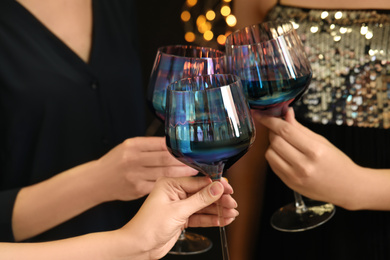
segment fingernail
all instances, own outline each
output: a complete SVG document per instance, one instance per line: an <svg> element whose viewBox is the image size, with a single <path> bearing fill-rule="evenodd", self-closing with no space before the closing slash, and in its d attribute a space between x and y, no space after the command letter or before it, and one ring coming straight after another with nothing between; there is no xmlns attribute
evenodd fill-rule
<svg viewBox="0 0 390 260"><path fill-rule="evenodd" d="M211 195L214 196L220 195L223 191L223 185L218 182L213 182L210 186L209 190Z"/></svg>

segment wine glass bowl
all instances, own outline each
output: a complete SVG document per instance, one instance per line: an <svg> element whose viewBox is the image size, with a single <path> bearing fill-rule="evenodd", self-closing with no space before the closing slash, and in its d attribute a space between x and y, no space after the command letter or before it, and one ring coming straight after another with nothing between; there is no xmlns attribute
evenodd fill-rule
<svg viewBox="0 0 390 260"><path fill-rule="evenodd" d="M299 38L290 22L268 22L245 27L232 33L227 37L226 44L226 52L230 72L241 77L246 94L251 108L263 111L265 113L277 116L283 115L286 108L290 105L302 95L309 85L312 75L312 71Z"/></svg>
<svg viewBox="0 0 390 260"><path fill-rule="evenodd" d="M177 80L188 77L206 74L211 74L224 73L225 69L225 56L224 52L212 48L187 45L171 45L160 47L157 51L157 53L150 77L147 96L148 104L159 119L164 120L165 116L166 94L167 86L171 83Z"/></svg>
<svg viewBox="0 0 390 260"><path fill-rule="evenodd" d="M254 141L255 135L255 130L249 107L243 91L240 79L236 76L225 74L206 75L179 80L168 86L165 127L166 141L169 152L179 160L209 177L214 181L220 181L226 164L232 164L246 153ZM220 226L223 259L229 259L224 226ZM222 217L222 209L218 205L220 221Z"/></svg>
<svg viewBox="0 0 390 260"><path fill-rule="evenodd" d="M169 86L169 98L167 102L167 116L169 117L166 121L166 140L168 149L177 159L207 175L214 180L220 179L225 165L237 160L245 154L254 139L254 126L239 78L233 75L207 75L179 80Z"/></svg>
<svg viewBox="0 0 390 260"><path fill-rule="evenodd" d="M283 117L287 110L308 88L312 75L310 63L305 53L302 43L290 21L277 20L249 26L243 28L234 32L227 37L226 44L227 67L229 72L238 75L241 79L250 107L269 115ZM295 202L281 208L271 216L271 225L276 229L281 231L292 232L307 230L318 226L329 220L335 213L334 204L310 200L304 201L301 195L294 191Z"/></svg>

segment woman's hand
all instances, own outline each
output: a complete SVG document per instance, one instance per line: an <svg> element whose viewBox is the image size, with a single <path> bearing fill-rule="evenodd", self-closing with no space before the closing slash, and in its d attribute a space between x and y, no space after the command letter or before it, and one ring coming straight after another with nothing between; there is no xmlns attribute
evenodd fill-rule
<svg viewBox="0 0 390 260"><path fill-rule="evenodd" d="M192 168L181 163L168 152L165 142L165 138L161 137L137 137L128 139L114 148L96 162L96 175L100 182L100 190L103 202L111 200L130 200L137 199L150 193L154 186L157 179L161 177L179 177L196 175L197 171Z"/></svg>
<svg viewBox="0 0 390 260"><path fill-rule="evenodd" d="M259 113L255 113L255 119L270 129L269 139L270 145L266 153L266 158L274 171L281 179L282 181L292 189L310 198L318 200L331 202L337 205L352 209L356 208L359 201L359 197L366 180L366 174L361 167L357 165L348 157L323 137L311 131L297 122L294 117L294 113L291 107L285 116L285 120L280 118L263 116Z"/></svg>
<svg viewBox="0 0 390 260"><path fill-rule="evenodd" d="M235 209L238 205L231 196L233 190L224 178L221 182L213 182L207 177L185 177L183 178L163 178L159 180L141 208L134 218L121 230L127 242L131 236L134 240L128 246L132 245L136 248L141 248L145 255L139 259L159 259L165 255L173 246L177 240L182 230L187 227L204 227L219 226L219 221L216 202L218 202L223 209L223 218L221 225L229 225L239 213Z"/></svg>
<svg viewBox="0 0 390 260"><path fill-rule="evenodd" d="M63 260L67 259L82 260L88 259L103 260L123 260L128 259L134 260L161 259L173 246L183 229L188 226L197 227L219 226L216 204L217 200L223 209L223 216L222 225L230 224L239 213L234 209L238 206L235 201L230 195L233 191L231 187L226 180L212 183L208 177L183 177L181 178L162 178L156 183L155 187L137 214L130 222L120 229L112 231L90 233L82 236L55 241L39 243L0 243L0 259L32 259L47 260L52 259Z"/></svg>

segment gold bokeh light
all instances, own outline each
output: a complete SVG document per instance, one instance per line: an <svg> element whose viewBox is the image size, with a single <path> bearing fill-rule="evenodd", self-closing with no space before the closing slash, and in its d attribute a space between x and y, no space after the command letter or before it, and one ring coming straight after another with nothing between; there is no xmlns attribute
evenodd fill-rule
<svg viewBox="0 0 390 260"><path fill-rule="evenodd" d="M229 27L233 27L237 24L237 20L235 16L231 14L230 16L229 14L226 18L226 22Z"/></svg>
<svg viewBox="0 0 390 260"><path fill-rule="evenodd" d="M208 12L207 10L206 16L207 20L212 21L215 19L216 15L214 11L213 10L209 10Z"/></svg>
<svg viewBox="0 0 390 260"><path fill-rule="evenodd" d="M187 32L184 37L187 42L194 42L196 38L195 34L192 32Z"/></svg>
<svg viewBox="0 0 390 260"><path fill-rule="evenodd" d="M198 27L198 31L201 33L205 33L207 31L211 30L212 27L211 24L212 23L207 22L200 24Z"/></svg>
<svg viewBox="0 0 390 260"><path fill-rule="evenodd" d="M185 40L190 43L202 46L206 46L214 48L222 48L225 44L227 35L231 33L232 28L236 26L237 22L237 18L232 13L231 4L232 0L209 0L205 1L193 0L186 0L185 2L180 16L181 20L184 24L184 29L186 32L184 36Z"/></svg>
<svg viewBox="0 0 390 260"><path fill-rule="evenodd" d="M200 15L200 17L199 15L196 21L196 24L198 27L205 23L206 23L206 17L204 15Z"/></svg>
<svg viewBox="0 0 390 260"><path fill-rule="evenodd" d="M220 11L222 15L226 17L227 16L231 14L231 8L229 6L225 5L223 6L222 7Z"/></svg>
<svg viewBox="0 0 390 260"><path fill-rule="evenodd" d="M207 41L209 41L213 39L214 35L212 31L206 31L203 36L203 38Z"/></svg>
<svg viewBox="0 0 390 260"><path fill-rule="evenodd" d="M192 7L196 5L197 4L197 0L187 0L186 2L187 6Z"/></svg>
<svg viewBox="0 0 390 260"><path fill-rule="evenodd" d="M186 11L183 11L181 14L181 20L184 22L188 22L190 20L191 16L190 12Z"/></svg>
<svg viewBox="0 0 390 260"><path fill-rule="evenodd" d="M217 40L218 44L223 45L225 44L226 40L226 36L224 35L219 35L217 38Z"/></svg>

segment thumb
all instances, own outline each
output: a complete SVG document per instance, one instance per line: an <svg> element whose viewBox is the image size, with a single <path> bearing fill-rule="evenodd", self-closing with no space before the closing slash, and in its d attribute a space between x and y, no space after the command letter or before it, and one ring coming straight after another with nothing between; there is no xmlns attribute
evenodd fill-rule
<svg viewBox="0 0 390 260"><path fill-rule="evenodd" d="M215 181L210 184L206 187L201 190L185 200L181 201L185 204L186 212L189 216L202 209L210 205L215 202L221 197L224 192L224 186L219 181Z"/></svg>

